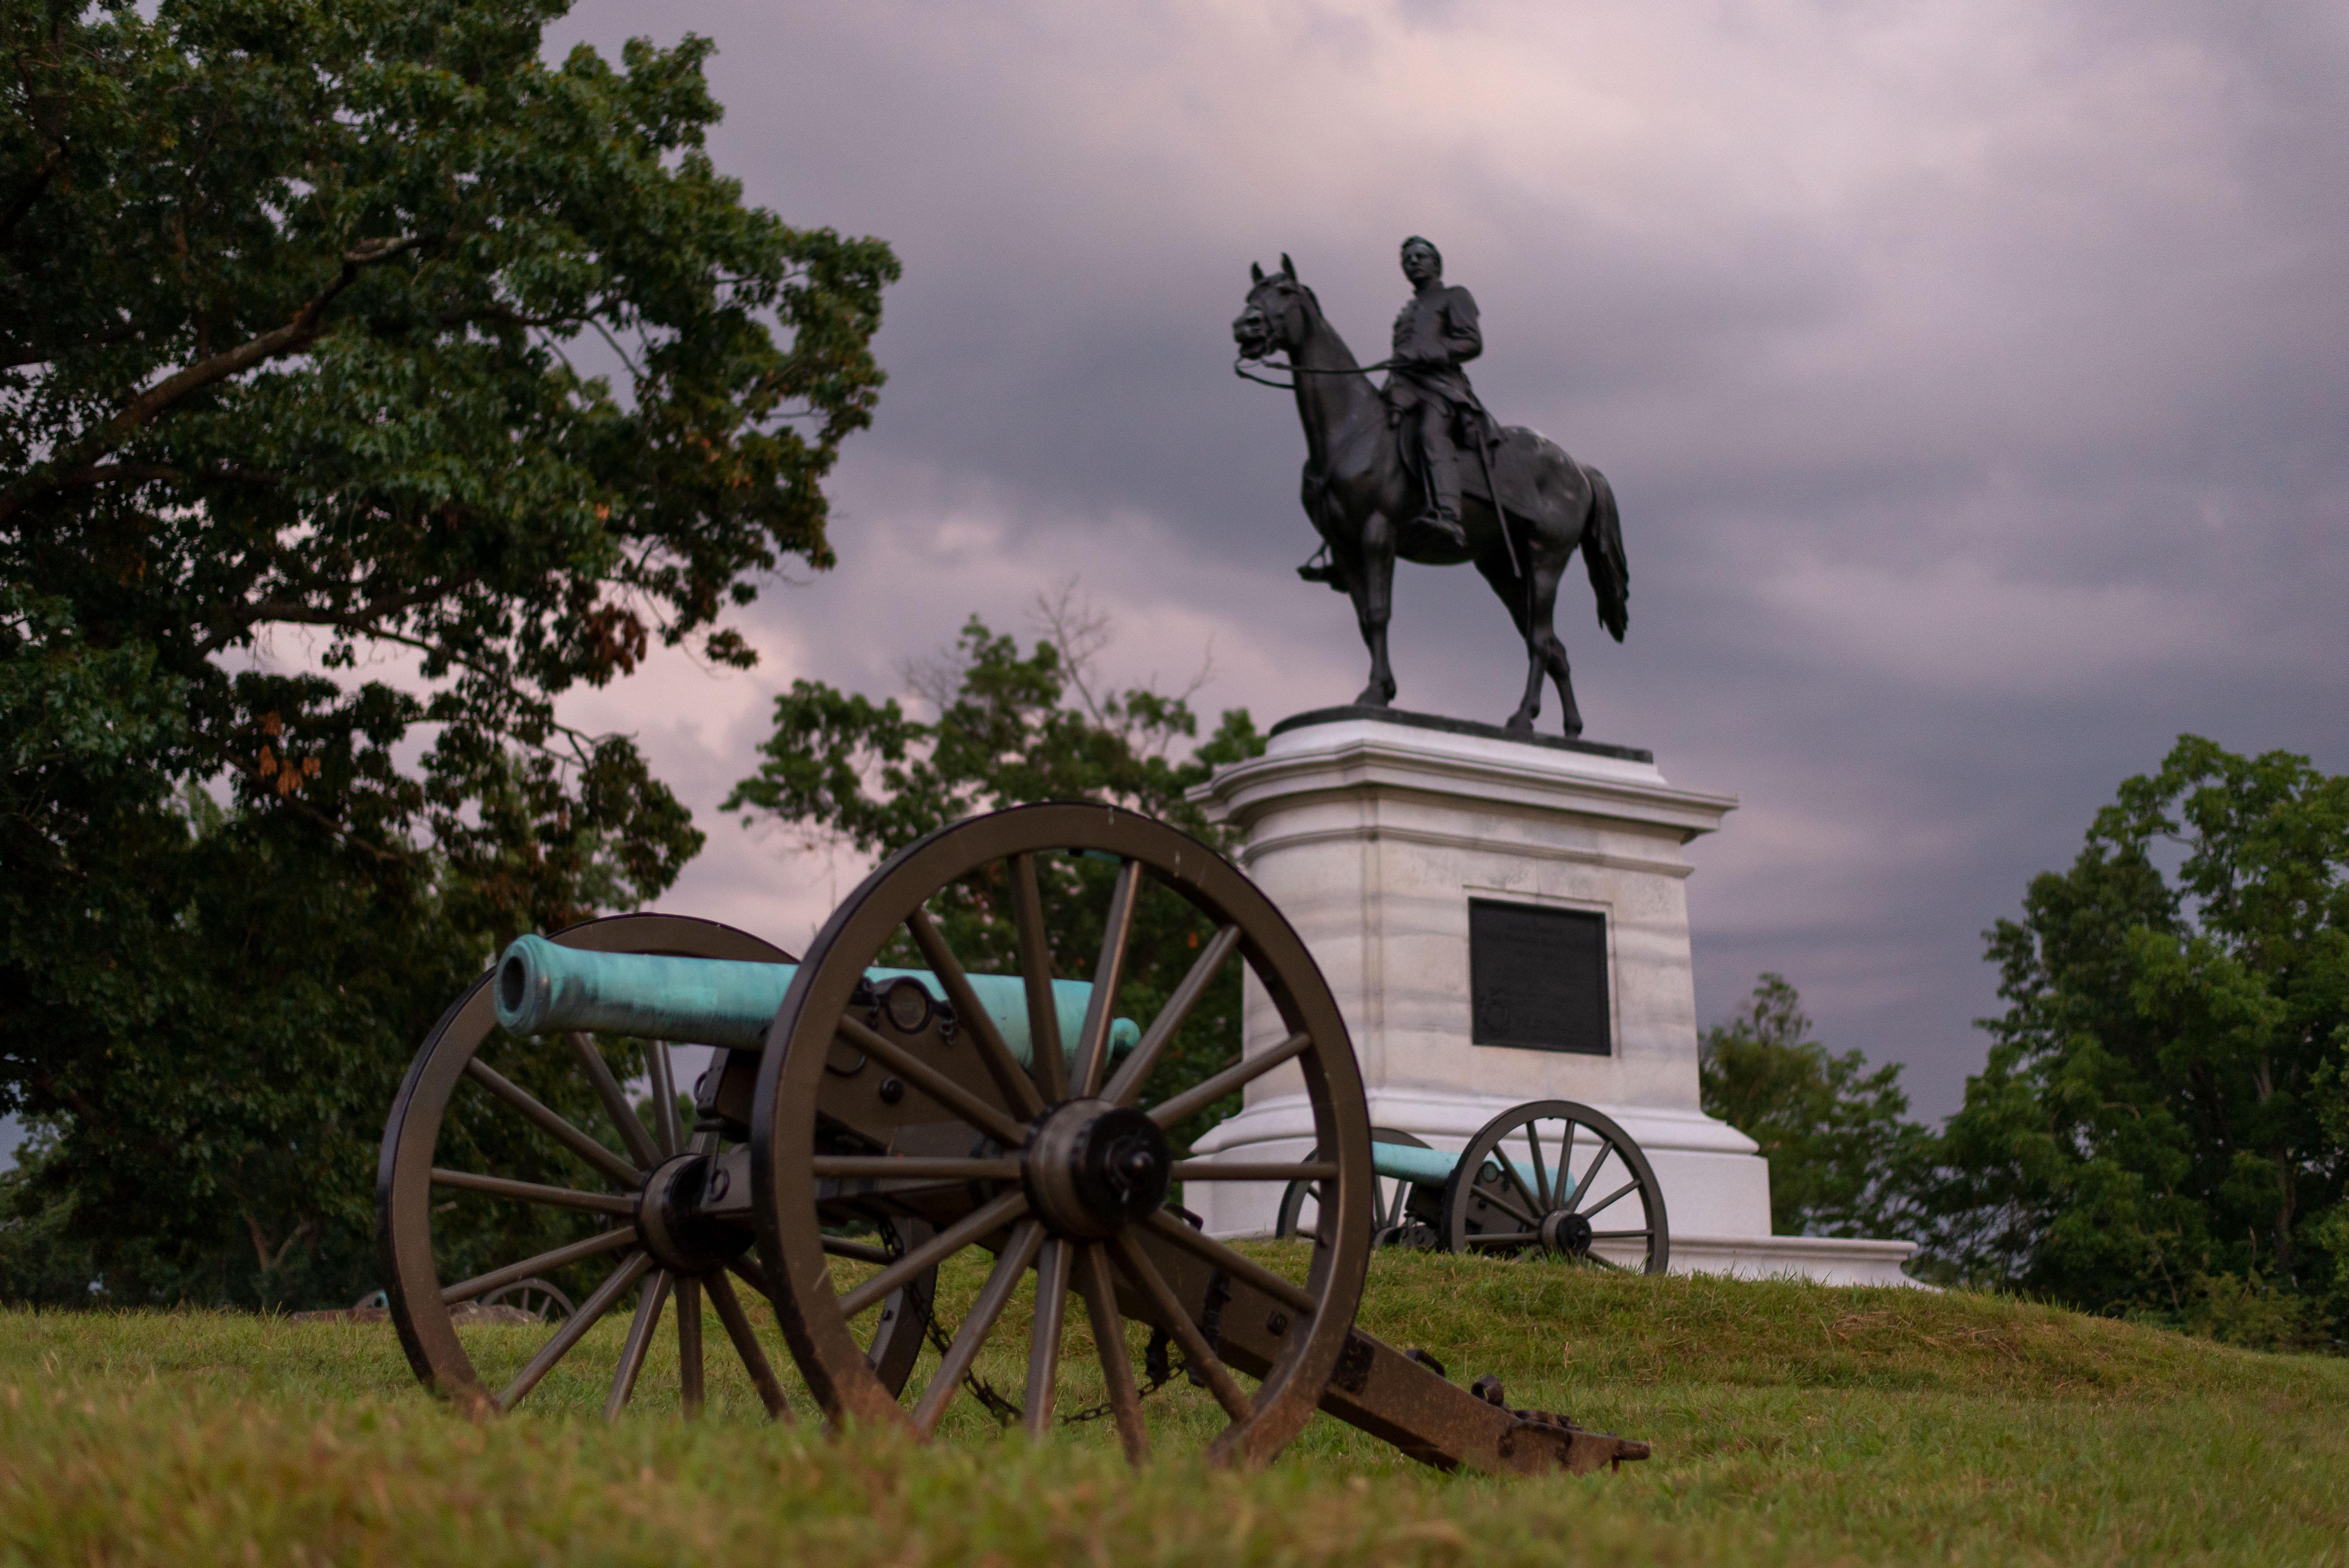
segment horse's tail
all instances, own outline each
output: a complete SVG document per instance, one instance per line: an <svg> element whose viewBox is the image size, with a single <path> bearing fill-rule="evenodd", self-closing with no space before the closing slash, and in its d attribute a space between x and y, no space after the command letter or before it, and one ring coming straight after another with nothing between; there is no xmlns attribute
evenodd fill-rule
<svg viewBox="0 0 2349 1568"><path fill-rule="evenodd" d="M1586 567L1594 593L1599 623L1619 643L1623 640L1628 624L1629 572L1615 495L1604 475L1595 467L1580 465L1592 489L1591 511L1581 541Z"/></svg>

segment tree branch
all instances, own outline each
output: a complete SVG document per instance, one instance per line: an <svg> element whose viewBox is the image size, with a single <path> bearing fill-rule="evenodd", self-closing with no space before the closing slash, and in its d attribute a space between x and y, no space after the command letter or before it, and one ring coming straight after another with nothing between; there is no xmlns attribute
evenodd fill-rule
<svg viewBox="0 0 2349 1568"><path fill-rule="evenodd" d="M70 452L34 471L11 495L0 496L0 522L8 520L41 495L62 489L68 475L88 469L191 394L273 358L306 347L321 333L326 309L369 266L430 243L429 236L409 235L395 240L367 241L346 253L338 275L282 325L187 366L149 388Z"/></svg>

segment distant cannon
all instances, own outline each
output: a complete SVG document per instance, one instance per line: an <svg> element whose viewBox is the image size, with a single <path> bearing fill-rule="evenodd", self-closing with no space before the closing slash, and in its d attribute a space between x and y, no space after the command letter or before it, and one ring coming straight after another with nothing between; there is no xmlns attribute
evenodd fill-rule
<svg viewBox="0 0 2349 1568"><path fill-rule="evenodd" d="M1154 1334L1153 1391L1178 1369L1210 1393L1226 1419L1207 1450L1226 1462L1266 1463L1321 1408L1444 1469L1585 1471L1648 1454L1647 1445L1504 1406L1491 1378L1472 1391L1353 1326L1371 1249L1373 1152L1361 1082L1336 1002L1299 938L1253 883L1210 849L1166 826L1111 807L1049 804L973 818L891 856L833 913L804 960L727 926L667 915L623 915L518 943L441 1019L421 1047L389 1114L378 1175L386 1296L413 1367L429 1385L481 1411L512 1409L582 1348L596 1322L635 1303L605 1391L607 1416L630 1402L666 1309L674 1302L681 1405L691 1415L703 1404L705 1297L771 1414L787 1416L792 1395L768 1358L738 1283L770 1303L807 1392L831 1421L935 1431L960 1390L1038 1438L1070 1421L1107 1414L1131 1460L1145 1459L1153 1439L1124 1327L1136 1319ZM1299 1069L1322 1156L1255 1163L1181 1157L1167 1130L1284 1063ZM1309 1247L1268 1262L1206 1236L1166 1201L1176 1181L1311 1182L1324 1211ZM505 1343L460 1338L450 1308L526 1279L561 1283L578 1304L525 1358L498 1366ZM1114 1016L1140 909L1191 925L1189 973L1138 1025ZM1016 975L967 970L930 905L952 890L979 890L1016 934ZM1286 1033L1257 1053L1184 1034L1204 997L1231 984L1238 967ZM1060 979L1040 890L1046 876L1069 897L1091 898L1083 982ZM1017 1387L999 1390L981 1377L980 1354L1031 1275L1034 1286ZM1179 1035L1191 1058L1221 1047L1222 1065L1170 1093L1152 1085ZM670 1046L681 1040L719 1047L683 1115ZM1061 1365L1064 1331L1076 1308L1089 1320L1099 1377ZM924 970L878 965L884 954L918 954ZM1101 1403L1069 1410L1081 1380ZM969 1253L979 1270L940 1276Z"/></svg>
<svg viewBox="0 0 2349 1568"><path fill-rule="evenodd" d="M1537 1253L1652 1274L1665 1273L1669 1264L1669 1223L1660 1184L1639 1145L1613 1120L1589 1107L1567 1100L1521 1103L1489 1120L1457 1155L1429 1148L1409 1134L1374 1130L1371 1160L1376 1175L1389 1181L1373 1233L1373 1244L1514 1255ZM1276 1219L1275 1236L1288 1240L1312 1229L1304 1210L1315 1198L1314 1184L1299 1180L1287 1187Z"/></svg>

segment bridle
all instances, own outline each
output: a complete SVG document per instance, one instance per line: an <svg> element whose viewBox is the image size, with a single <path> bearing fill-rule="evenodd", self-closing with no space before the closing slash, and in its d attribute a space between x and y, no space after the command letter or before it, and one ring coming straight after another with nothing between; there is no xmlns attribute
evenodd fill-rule
<svg viewBox="0 0 2349 1568"><path fill-rule="evenodd" d="M1294 390L1297 385L1294 379L1287 382L1276 381L1253 373L1246 367L1252 359L1264 366L1267 369L1288 372L1291 377L1366 375L1397 368L1401 362L1391 359L1366 366L1340 369L1302 366L1286 363L1275 364L1266 361L1262 356L1243 352L1236 356L1233 367L1235 375L1243 379L1277 389ZM1251 300L1250 308L1261 312Z"/></svg>
<svg viewBox="0 0 2349 1568"><path fill-rule="evenodd" d="M1293 390L1297 385L1296 381L1280 382L1254 374L1245 367L1253 357L1267 369L1288 372L1292 377L1318 375L1326 376L1365 375L1395 369L1401 362L1392 359L1366 366L1345 368L1330 368L1300 366L1287 363L1272 363L1257 356L1243 353L1236 356L1233 367L1236 376L1243 379L1278 389Z"/></svg>

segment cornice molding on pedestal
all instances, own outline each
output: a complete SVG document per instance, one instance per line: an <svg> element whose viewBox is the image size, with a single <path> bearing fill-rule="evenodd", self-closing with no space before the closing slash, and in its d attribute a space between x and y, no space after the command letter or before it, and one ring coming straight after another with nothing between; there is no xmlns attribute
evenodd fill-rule
<svg viewBox="0 0 2349 1568"><path fill-rule="evenodd" d="M1381 794L1452 801L1465 799L1483 807L1633 822L1678 831L1682 842L1716 829L1738 802L1735 797L1675 788L1651 764L1361 718L1283 731L1262 757L1226 767L1188 794L1216 819L1246 829L1277 804L1295 808L1318 796L1360 795L1367 788Z"/></svg>

